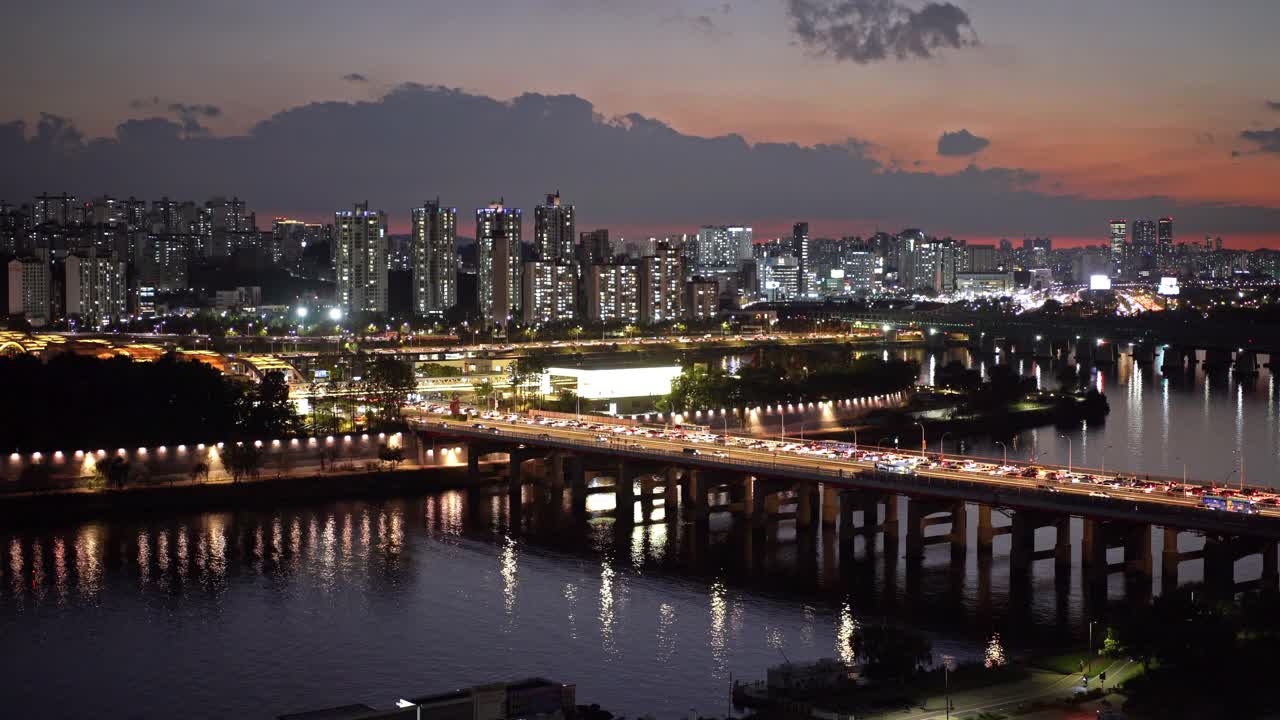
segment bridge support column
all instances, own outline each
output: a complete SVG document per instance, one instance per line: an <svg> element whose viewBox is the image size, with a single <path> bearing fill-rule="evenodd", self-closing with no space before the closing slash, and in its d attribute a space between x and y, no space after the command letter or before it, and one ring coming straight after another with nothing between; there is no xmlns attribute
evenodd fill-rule
<svg viewBox="0 0 1280 720"><path fill-rule="evenodd" d="M675 522L678 518L679 469L675 467L667 467L664 473L664 489L663 493L664 517L668 522Z"/></svg>
<svg viewBox="0 0 1280 720"><path fill-rule="evenodd" d="M559 452L553 452L549 458L548 481L552 489L559 489L563 488L565 479L565 458L563 453Z"/></svg>
<svg viewBox="0 0 1280 720"><path fill-rule="evenodd" d="M1276 541L1270 540L1264 542L1262 549L1262 573L1260 579L1261 590L1268 593L1276 592L1280 583L1280 565L1278 565L1278 550Z"/></svg>
<svg viewBox="0 0 1280 720"><path fill-rule="evenodd" d="M683 486L685 494L680 505L687 521L693 522L700 528L705 528L709 522L709 512L707 494L701 471L696 468L686 468Z"/></svg>
<svg viewBox="0 0 1280 720"><path fill-rule="evenodd" d="M1152 574L1151 526L1147 524L1139 524L1127 529L1124 548L1125 556L1125 569L1127 573L1149 580Z"/></svg>
<svg viewBox="0 0 1280 720"><path fill-rule="evenodd" d="M955 502L931 502L910 498L908 502L908 515L906 533L906 554L908 558L918 558L923 557L925 545L946 542L952 543L953 554L958 548L959 554L963 555L967 532L967 523L965 503L961 501ZM945 534L925 537L925 529L934 525L950 523L950 530Z"/></svg>
<svg viewBox="0 0 1280 720"><path fill-rule="evenodd" d="M625 462L618 461L614 470L615 484L614 488L615 494L615 519L619 522L630 524L634 519L634 507L635 503L634 480Z"/></svg>
<svg viewBox="0 0 1280 720"><path fill-rule="evenodd" d="M1211 592L1227 595L1233 594L1235 586L1234 575L1234 569L1235 557L1229 541L1211 537L1207 537L1204 549L1204 573L1204 583Z"/></svg>
<svg viewBox="0 0 1280 720"><path fill-rule="evenodd" d="M796 529L810 529L814 524L814 517L817 504L815 502L816 484L807 482L802 482L797 484L795 491L797 495L796 518Z"/></svg>
<svg viewBox="0 0 1280 720"><path fill-rule="evenodd" d="M979 504L977 510L977 520L976 541L979 557L990 557L993 553L994 539L997 533L992 523L992 508L985 504Z"/></svg>
<svg viewBox="0 0 1280 720"><path fill-rule="evenodd" d="M479 462L480 452L477 446L468 444L465 449L467 456L468 478L469 483L474 485L479 479Z"/></svg>
<svg viewBox="0 0 1280 720"><path fill-rule="evenodd" d="M1161 593L1167 594L1175 590L1178 585L1179 576L1180 554L1178 546L1179 529L1165 526L1162 530L1163 535L1161 558Z"/></svg>
<svg viewBox="0 0 1280 720"><path fill-rule="evenodd" d="M568 473L571 492L571 500L572 512L575 517L580 519L586 517L586 509L587 487L583 458L575 455L568 458Z"/></svg>
<svg viewBox="0 0 1280 720"><path fill-rule="evenodd" d="M838 488L829 483L822 483L822 523L825 528L835 528L841 512L840 495Z"/></svg>

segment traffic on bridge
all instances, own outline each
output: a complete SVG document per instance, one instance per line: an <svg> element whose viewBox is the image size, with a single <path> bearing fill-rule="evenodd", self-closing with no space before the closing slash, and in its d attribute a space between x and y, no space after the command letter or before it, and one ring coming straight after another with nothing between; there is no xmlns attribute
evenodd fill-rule
<svg viewBox="0 0 1280 720"><path fill-rule="evenodd" d="M617 424L601 418L559 418L488 411L467 407L457 409L467 420L461 421L444 406L429 402L412 410L408 417L422 428L502 435L517 439L593 444L602 450L651 451L677 453L690 459L704 457L728 463L739 460L744 465L815 470L834 477L850 477L865 472L977 483L993 488L1078 496L1102 500L1129 501L1148 507L1159 506L1204 510L1208 512L1280 517L1280 494L1271 489L1248 486L1230 488L1187 481L1141 479L1132 474L1014 462L995 463L982 459L922 451L918 452L829 441L800 441L784 438L763 438L711 433L708 428Z"/></svg>

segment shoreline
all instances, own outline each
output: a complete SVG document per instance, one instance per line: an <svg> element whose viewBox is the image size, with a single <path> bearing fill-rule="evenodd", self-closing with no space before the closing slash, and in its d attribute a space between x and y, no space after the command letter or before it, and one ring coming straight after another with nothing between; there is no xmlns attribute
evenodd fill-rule
<svg viewBox="0 0 1280 720"><path fill-rule="evenodd" d="M283 503L306 503L466 488L467 466L433 466L273 477L233 482L226 480L195 483L189 481L112 489L85 489L53 490L0 494L0 519L12 526L48 525L52 521L76 520L122 515L142 515L169 511L204 512L270 507Z"/></svg>

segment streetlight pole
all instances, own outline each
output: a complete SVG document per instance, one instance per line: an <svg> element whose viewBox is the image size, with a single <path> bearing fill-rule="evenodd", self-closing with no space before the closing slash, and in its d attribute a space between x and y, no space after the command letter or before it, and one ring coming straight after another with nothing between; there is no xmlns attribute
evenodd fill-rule
<svg viewBox="0 0 1280 720"><path fill-rule="evenodd" d="M1002 464L1006 466L1008 465L1007 458L1007 447L1004 442L1000 441L994 441L1002 447L1003 453L1003 460Z"/></svg>
<svg viewBox="0 0 1280 720"><path fill-rule="evenodd" d="M939 460L942 460L944 457L945 447L944 443L947 436L951 434L950 431L943 433L939 440Z"/></svg>
<svg viewBox="0 0 1280 720"><path fill-rule="evenodd" d="M923 458L927 453L927 447L925 437L925 430L924 426L922 422L916 422L915 424L919 426L921 430L921 453Z"/></svg>
<svg viewBox="0 0 1280 720"><path fill-rule="evenodd" d="M1068 440L1069 445L1068 466L1067 470L1070 475L1072 471L1073 439L1066 435L1062 435L1061 437Z"/></svg>

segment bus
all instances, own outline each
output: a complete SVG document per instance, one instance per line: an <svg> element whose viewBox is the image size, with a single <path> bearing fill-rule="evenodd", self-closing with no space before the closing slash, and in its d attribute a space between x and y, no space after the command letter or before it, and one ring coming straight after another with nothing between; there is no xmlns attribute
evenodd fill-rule
<svg viewBox="0 0 1280 720"><path fill-rule="evenodd" d="M1213 510L1232 512L1246 514L1255 514L1259 511L1252 500L1241 498L1224 497L1213 495L1203 495L1201 503L1203 508Z"/></svg>

